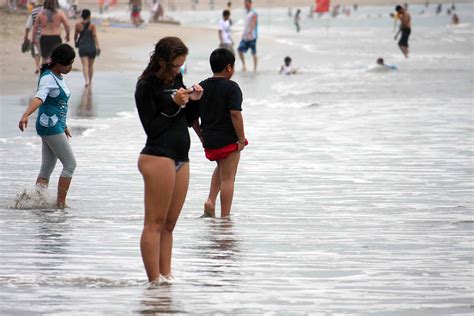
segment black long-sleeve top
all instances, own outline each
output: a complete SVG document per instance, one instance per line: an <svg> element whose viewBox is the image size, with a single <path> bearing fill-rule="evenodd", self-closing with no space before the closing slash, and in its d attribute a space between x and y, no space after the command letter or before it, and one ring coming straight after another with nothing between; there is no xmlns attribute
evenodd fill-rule
<svg viewBox="0 0 474 316"><path fill-rule="evenodd" d="M197 116L198 107L196 102L191 101L187 103L186 108L179 110L179 106L172 100L172 96L171 89L185 88L181 73L175 77L174 84L165 86L163 81L154 76L144 79L140 79L137 84L135 94L135 99L138 112L141 122L147 136L146 144L141 153L143 154L167 157L179 161L189 161L188 153L190 146L190 138L188 128ZM176 116L173 116L179 111Z"/></svg>

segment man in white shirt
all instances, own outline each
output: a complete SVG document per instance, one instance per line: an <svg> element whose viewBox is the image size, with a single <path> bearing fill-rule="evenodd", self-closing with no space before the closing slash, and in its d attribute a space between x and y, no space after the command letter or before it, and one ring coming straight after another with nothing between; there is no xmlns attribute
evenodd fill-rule
<svg viewBox="0 0 474 316"><path fill-rule="evenodd" d="M252 0L245 0L245 7L247 11L247 14L244 26L244 30L242 35L242 39L240 43L238 48L239 54L242 64L242 70L246 72L246 68L244 55L250 47L254 63L254 73L257 67L256 43L258 35L258 24L257 13L252 7Z"/></svg>
<svg viewBox="0 0 474 316"><path fill-rule="evenodd" d="M235 56L235 52L233 46L233 41L231 37L231 33L230 26L231 28L230 11L228 10L224 10L222 19L219 22L219 29L218 33L220 42L219 48L224 48L230 50Z"/></svg>

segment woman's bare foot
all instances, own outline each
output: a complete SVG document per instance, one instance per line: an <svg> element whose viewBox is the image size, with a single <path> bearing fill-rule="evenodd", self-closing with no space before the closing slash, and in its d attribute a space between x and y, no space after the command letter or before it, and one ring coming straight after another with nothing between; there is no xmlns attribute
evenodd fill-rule
<svg viewBox="0 0 474 316"><path fill-rule="evenodd" d="M209 200L207 200L204 204L204 212L201 218L212 217L210 218L215 218L215 203Z"/></svg>

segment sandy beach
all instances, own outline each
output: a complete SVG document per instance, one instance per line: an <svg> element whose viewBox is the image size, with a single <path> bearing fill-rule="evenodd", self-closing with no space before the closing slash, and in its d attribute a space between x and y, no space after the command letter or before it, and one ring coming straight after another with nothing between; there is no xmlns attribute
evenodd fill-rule
<svg viewBox="0 0 474 316"><path fill-rule="evenodd" d="M143 28L134 28L98 26L98 36L102 50L101 55L97 59L95 66L95 71L128 70L134 69L138 72L147 65L137 64L135 60L119 52L129 47L136 47L150 45L150 53L158 39L165 36L178 36L186 42L192 38L215 35L210 30L190 28L168 24L149 24ZM5 95L23 92L27 89L33 92L38 78L34 74L34 61L29 52L22 54L20 48L24 33L25 15L10 14L0 11L0 19L3 26L0 33L3 43L0 49L0 73L1 83L0 94ZM80 59L76 58L73 67L73 71L82 71ZM78 20L70 20L72 30ZM73 45L72 40L68 44ZM74 32L71 31L71 38Z"/></svg>
<svg viewBox="0 0 474 316"><path fill-rule="evenodd" d="M150 45L150 52L154 43L163 36L177 36L186 41L202 37L210 38L215 36L215 31L207 29L192 28L169 24L148 24L143 28L138 29L121 27L108 27L105 22L104 25L98 25L98 35L102 50L102 54L97 60L95 67L96 71L107 71L121 69L142 69L145 65L138 65L129 58L118 53L119 50L137 46ZM16 93L25 89L34 89L37 78L33 74L34 62L29 53L21 53L20 47L23 39L27 14L21 13L7 14L4 9L0 9L0 36L2 43L0 50L0 95ZM308 7L314 2L306 0L264 0L255 2L255 8L293 7L304 6ZM189 0L164 0L165 16L170 9L180 10L190 10L190 4ZM360 6L369 5L388 5L394 2L386 0L342 0L337 2L343 5L351 5L356 3ZM93 17L99 17L97 13L98 9L97 2L92 0L84 0L80 2L80 8L90 8L93 12ZM220 15L220 10L226 8L227 0L216 0L214 6L216 16ZM127 11L127 3L119 1L117 6L110 9L110 11ZM209 4L205 1L201 1L196 10L209 10ZM74 65L74 71L82 71L80 62L77 58ZM74 26L80 19L70 20L72 38ZM232 8L239 8L243 4L234 0ZM412 4L426 2L422 0L405 1ZM450 0L437 1L443 3L451 3ZM146 5L143 10L147 10ZM73 44L72 40L69 44Z"/></svg>

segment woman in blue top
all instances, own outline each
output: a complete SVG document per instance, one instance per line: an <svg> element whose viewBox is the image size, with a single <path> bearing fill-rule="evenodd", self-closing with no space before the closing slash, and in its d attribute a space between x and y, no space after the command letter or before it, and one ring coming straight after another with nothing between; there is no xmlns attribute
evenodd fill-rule
<svg viewBox="0 0 474 316"><path fill-rule="evenodd" d="M66 119L68 107L67 103L70 96L70 92L64 81L63 74L68 74L71 70L75 55L74 49L70 46L66 44L61 44L52 51L51 58L51 62L43 66L39 80L37 93L31 102L20 120L19 125L20 130L24 131L28 124L28 117L39 108L36 123L36 129L38 134L42 140L42 165L37 179L36 184L40 186L47 187L49 183L49 179L58 158L64 166L58 183L57 208L64 208L66 205L65 200L76 165L75 158L70 146L68 139L71 135L66 123Z"/></svg>

